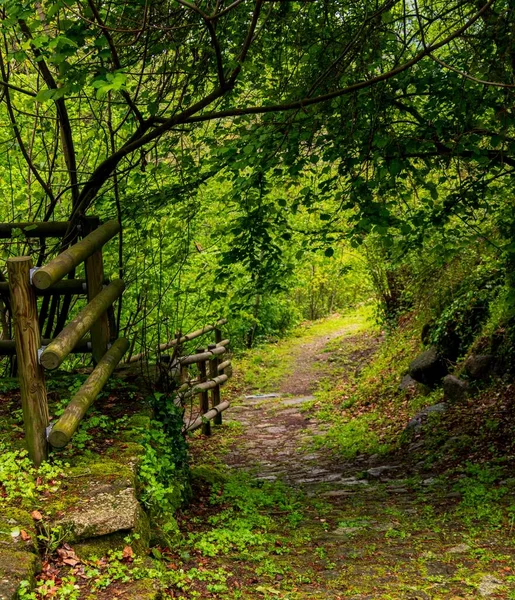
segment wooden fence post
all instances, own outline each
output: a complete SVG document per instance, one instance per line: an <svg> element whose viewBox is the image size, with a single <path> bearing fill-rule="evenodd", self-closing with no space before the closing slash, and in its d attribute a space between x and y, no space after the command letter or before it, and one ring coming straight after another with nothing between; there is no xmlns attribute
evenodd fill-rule
<svg viewBox="0 0 515 600"><path fill-rule="evenodd" d="M43 367L39 364L38 351L41 345L41 337L38 320L36 296L30 281L30 270L32 266L32 258L24 256L7 259L7 265L11 303L14 322L14 334L18 366L25 434L29 455L34 464L38 466L47 458L48 448L46 437L46 429L49 423L49 415Z"/></svg>
<svg viewBox="0 0 515 600"><path fill-rule="evenodd" d="M219 375L218 370L218 365L220 362L219 357L215 355L209 362L209 374L211 379L213 379ZM212 407L217 407L220 403L220 386L218 385L214 388L213 388L211 393ZM218 413L214 418L214 423L218 425L222 425L222 414ZM216 348L216 344L212 344L208 346L208 350L212 350Z"/></svg>
<svg viewBox="0 0 515 600"><path fill-rule="evenodd" d="M221 343L222 339L222 332L220 328L216 328L215 331L215 344ZM222 414L221 412L215 417L214 422L215 424L220 425L222 424ZM218 402L219 404L221 398L220 395L220 389L218 386ZM223 371L219 373L218 374L218 369L216 373L218 375L223 374ZM218 358L217 360L217 367L220 362Z"/></svg>
<svg viewBox="0 0 515 600"><path fill-rule="evenodd" d="M104 282L103 254L102 247L101 247L85 260L85 269L87 285L87 299L89 303L94 298L102 291ZM107 350L110 339L108 315L105 311L98 319L91 328L91 340L92 354L95 364L98 364L105 354ZM89 233L98 227L99 223L98 217L92 217L87 220L88 232Z"/></svg>
<svg viewBox="0 0 515 600"><path fill-rule="evenodd" d="M209 395L207 390L200 392L200 414L203 415L209 411ZM206 361L198 363L199 373L199 382L202 383L207 380L207 376ZM207 436L211 435L211 425L209 420L202 422L202 433ZM201 353L205 350L202 348L197 349L197 353Z"/></svg>

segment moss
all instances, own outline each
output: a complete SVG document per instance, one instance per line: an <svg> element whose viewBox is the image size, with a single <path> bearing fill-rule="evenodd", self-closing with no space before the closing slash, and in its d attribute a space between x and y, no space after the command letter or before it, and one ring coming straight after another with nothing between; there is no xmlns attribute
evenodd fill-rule
<svg viewBox="0 0 515 600"><path fill-rule="evenodd" d="M17 551L23 551L36 552L35 542L37 538L37 535L33 520L28 512L14 508L9 508L3 510L0 516L0 547L5 548L11 548ZM13 537L11 533L14 528L25 531L31 539L24 542L20 536Z"/></svg>
<svg viewBox="0 0 515 600"><path fill-rule="evenodd" d="M135 479L134 470L126 464L108 458L104 456L100 457L96 456L86 458L82 457L82 460L71 467L68 473L68 478L72 479L79 479L83 477L112 477L128 479L135 486Z"/></svg>
<svg viewBox="0 0 515 600"><path fill-rule="evenodd" d="M15 598L21 581L28 581L31 588L35 586L35 577L40 571L41 567L39 557L32 553L0 549L0 598Z"/></svg>
<svg viewBox="0 0 515 600"><path fill-rule="evenodd" d="M190 475L192 481L197 480L204 481L211 485L218 483L223 483L227 481L228 477L220 470L212 466L204 465L200 465L191 468Z"/></svg>
<svg viewBox="0 0 515 600"><path fill-rule="evenodd" d="M147 415L143 414L135 414L128 419L127 425L127 429L140 429L149 430L151 422L151 417Z"/></svg>
<svg viewBox="0 0 515 600"><path fill-rule="evenodd" d="M105 456L111 460L120 463L126 467L129 465L135 474L136 473L141 462L143 456L145 452L145 448L140 444L132 441L124 436L122 432L116 444L108 450Z"/></svg>
<svg viewBox="0 0 515 600"><path fill-rule="evenodd" d="M160 590L156 589L155 582L149 579L144 579L130 583L123 591L123 598L126 600L159 600L162 598L162 594Z"/></svg>

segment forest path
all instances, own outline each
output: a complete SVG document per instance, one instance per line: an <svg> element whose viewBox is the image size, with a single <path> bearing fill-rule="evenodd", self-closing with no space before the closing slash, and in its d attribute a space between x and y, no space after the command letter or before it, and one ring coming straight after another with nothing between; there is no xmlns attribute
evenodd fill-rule
<svg viewBox="0 0 515 600"><path fill-rule="evenodd" d="M356 378L382 341L362 318L344 323L336 319L303 331L299 337L251 353L241 363L246 383L258 391L236 400L224 416L224 426L209 439L198 438L191 443L195 464L213 467L223 483L215 483L214 490L199 482L194 488L196 502L179 518L180 530L188 532L191 551L203 557L185 562L185 568L200 565L210 573L225 573L224 583L217 589L198 582L184 598L219 598L225 600L277 599L290 600L477 600L481 598L512 600L515 596L502 574L511 573L513 557L495 533L468 526L452 515L458 495L433 477L417 475L399 455L360 455L345 459L331 451L325 440L336 406L316 390L332 390L337 380L340 395L352 394ZM342 440L342 444L352 445L352 440Z"/></svg>
<svg viewBox="0 0 515 600"><path fill-rule="evenodd" d="M227 457L228 466L251 471L257 479L283 481L293 486L321 483L331 483L336 486L339 481L348 481L348 475L345 466L335 461L334 457L322 446L318 447L314 441L326 432L329 425L318 420L310 409L316 408L316 399L313 394L322 386L331 384L336 377L341 381L350 380L368 361L379 344L378 336L368 331L363 321L344 323L340 316L325 322L332 329L311 333L286 342L289 367L280 380L276 382L276 393L248 395L242 403L234 405L227 414L227 421L237 423L245 428L242 436L233 446Z"/></svg>

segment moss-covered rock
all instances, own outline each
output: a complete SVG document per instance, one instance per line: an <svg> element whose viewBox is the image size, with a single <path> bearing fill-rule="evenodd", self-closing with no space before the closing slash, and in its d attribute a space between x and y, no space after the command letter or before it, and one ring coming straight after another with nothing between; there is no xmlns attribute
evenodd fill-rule
<svg viewBox="0 0 515 600"><path fill-rule="evenodd" d="M88 539L78 543L75 543L73 547L76 554L83 560L88 560L94 557L99 558L106 557L112 551L120 550L129 544L133 550L138 555L145 555L148 551L151 537L149 520L146 514L141 510L138 520L134 529L130 532L118 532L96 538ZM130 542L127 541L127 536L130 536Z"/></svg>
<svg viewBox="0 0 515 600"><path fill-rule="evenodd" d="M35 585L35 577L40 569L40 562L38 556L30 552L0 549L0 600L13 600L18 597L18 590L22 581L28 581L30 586Z"/></svg>
<svg viewBox="0 0 515 600"><path fill-rule="evenodd" d="M218 483L223 483L227 481L228 477L220 470L214 467L205 465L200 465L191 468L190 475L192 481L198 480L203 481L211 485Z"/></svg>
<svg viewBox="0 0 515 600"><path fill-rule="evenodd" d="M12 508L2 509L0 516L0 548L18 551L22 551L37 552L36 542L37 538L37 534L33 520L30 514L23 510Z"/></svg>
<svg viewBox="0 0 515 600"><path fill-rule="evenodd" d="M105 453L107 457L130 468L136 476L143 456L145 452L145 448L140 444L129 440L134 439L139 439L136 434L138 433L133 431L128 433L132 433L132 437L126 440L123 434L120 435L120 439ZM140 432L138 435L141 436Z"/></svg>
<svg viewBox="0 0 515 600"><path fill-rule="evenodd" d="M104 477L93 476L83 479L80 485L80 492L73 495L76 501L68 503L66 509L57 512L52 519L52 526L62 528L66 533L66 539L71 543L94 537L102 536L121 531L130 532L136 529L142 518L142 509L137 499L132 481L125 476L119 477L108 476Z"/></svg>

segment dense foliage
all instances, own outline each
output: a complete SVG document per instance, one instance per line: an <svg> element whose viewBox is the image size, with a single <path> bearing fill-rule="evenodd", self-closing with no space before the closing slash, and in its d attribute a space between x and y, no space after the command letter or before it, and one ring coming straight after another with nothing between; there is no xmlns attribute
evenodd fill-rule
<svg viewBox="0 0 515 600"><path fill-rule="evenodd" d="M460 323L464 345L472 340L470 328L487 322L491 303L497 302L498 324L513 319L514 211L511 174L514 167L513 100L515 53L513 4L504 0L479 2L326 0L318 2L171 0L165 2L8 0L2 4L1 92L0 187L5 200L0 209L1 221L71 219L74 228L85 214L119 218L124 228L118 249L111 247L107 257L108 275L121 274L129 285L120 316L121 327L144 348L180 328L185 330L223 313L231 318L234 338L249 346L260 336L279 335L302 318L316 318L368 298L373 287L379 297L383 318L390 322L415 304L438 275L455 273L452 302L443 293L433 298L440 321L432 334L438 344L457 344L445 338L446 318ZM30 240L30 248L40 265L57 247ZM3 245L3 256L27 252L23 237ZM474 306L481 319L467 317Z"/></svg>

